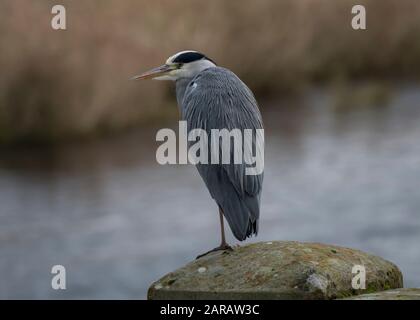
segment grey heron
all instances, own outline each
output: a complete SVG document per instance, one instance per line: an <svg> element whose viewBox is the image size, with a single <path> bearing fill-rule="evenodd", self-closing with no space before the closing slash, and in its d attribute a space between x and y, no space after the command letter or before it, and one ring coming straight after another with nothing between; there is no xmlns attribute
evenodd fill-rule
<svg viewBox="0 0 420 320"><path fill-rule="evenodd" d="M199 128L203 129L209 134L212 129L255 129L263 129L263 124L258 105L251 90L230 70L217 66L215 62L200 52L188 50L177 53L167 59L165 64L134 77L133 79L143 79L170 80L175 82L176 88L176 96L181 118L187 122L188 130ZM212 197L218 205L221 231L221 245L207 252L199 257L213 251L222 250L232 250L226 241L224 227L224 217L225 217L235 237L240 241L258 233L260 209L260 202L263 179L263 173L256 175L245 175L245 164L197 164L196 166Z"/></svg>

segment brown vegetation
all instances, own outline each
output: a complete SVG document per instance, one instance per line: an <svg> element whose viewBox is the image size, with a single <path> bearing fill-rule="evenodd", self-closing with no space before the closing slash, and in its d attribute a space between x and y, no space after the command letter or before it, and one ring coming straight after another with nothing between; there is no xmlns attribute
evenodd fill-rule
<svg viewBox="0 0 420 320"><path fill-rule="evenodd" d="M158 64L175 52L188 48L203 51L220 64L230 68L246 81L259 97L272 93L295 91L307 83L347 78L416 77L420 70L420 2L416 0L374 0L358 1L366 5L368 15L366 31L353 31L350 26L352 1L317 0L211 1L132 0L60 1L66 6L68 31L53 31L50 26L52 1L2 0L0 6L0 143L13 143L23 141L50 142L77 135L89 135L94 132L109 131L140 125L158 116L176 114L175 101L169 100L172 86L147 82L129 82L130 76Z"/></svg>

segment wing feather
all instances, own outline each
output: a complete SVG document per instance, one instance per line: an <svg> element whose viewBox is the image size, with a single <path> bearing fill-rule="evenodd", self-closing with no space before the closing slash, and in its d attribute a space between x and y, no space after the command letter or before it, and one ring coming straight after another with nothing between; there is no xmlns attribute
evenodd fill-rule
<svg viewBox="0 0 420 320"><path fill-rule="evenodd" d="M252 93L244 83L232 72L224 68L216 67L205 70L195 77L186 88L181 107L183 118L188 122L188 131L198 128L205 129L210 138L211 129L240 129L243 134L243 129L262 129L263 125L257 103ZM263 175L245 175L246 164L233 164L233 144L231 144L231 164L198 164L197 168L211 195L222 210L236 238L242 240L258 232L258 224ZM255 149L255 139L253 139L251 148Z"/></svg>

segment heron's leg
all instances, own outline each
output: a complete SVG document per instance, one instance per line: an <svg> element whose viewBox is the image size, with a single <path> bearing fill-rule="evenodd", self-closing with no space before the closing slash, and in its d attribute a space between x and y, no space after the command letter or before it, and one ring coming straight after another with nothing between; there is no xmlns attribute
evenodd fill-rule
<svg viewBox="0 0 420 320"><path fill-rule="evenodd" d="M221 243L220 248L227 247L231 248L230 247L227 243L225 237L224 220L223 211L219 208L220 225L221 227Z"/></svg>
<svg viewBox="0 0 420 320"><path fill-rule="evenodd" d="M220 246L213 249L198 256L197 257L196 259L198 259L212 252L229 250L230 251L234 250L227 244L225 236L224 225L224 221L223 212L219 207L219 212L221 231L221 242Z"/></svg>

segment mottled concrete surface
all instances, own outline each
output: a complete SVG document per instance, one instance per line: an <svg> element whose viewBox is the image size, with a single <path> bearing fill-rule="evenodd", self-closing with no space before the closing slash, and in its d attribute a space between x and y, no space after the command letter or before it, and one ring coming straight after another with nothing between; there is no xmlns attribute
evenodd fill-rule
<svg viewBox="0 0 420 320"><path fill-rule="evenodd" d="M402 275L397 266L381 258L357 250L318 243L306 243L286 241L273 241L256 243L236 248L231 252L216 252L196 260L177 270L166 275L151 285L148 292L148 299L332 299L349 297L357 294L368 293L403 287ZM356 290L352 288L352 269L354 265L364 265L366 272L366 290Z"/></svg>
<svg viewBox="0 0 420 320"><path fill-rule="evenodd" d="M368 294L364 294L352 297L346 298L344 299L349 300L420 300L420 288L398 288L400 289L395 289L379 292Z"/></svg>

